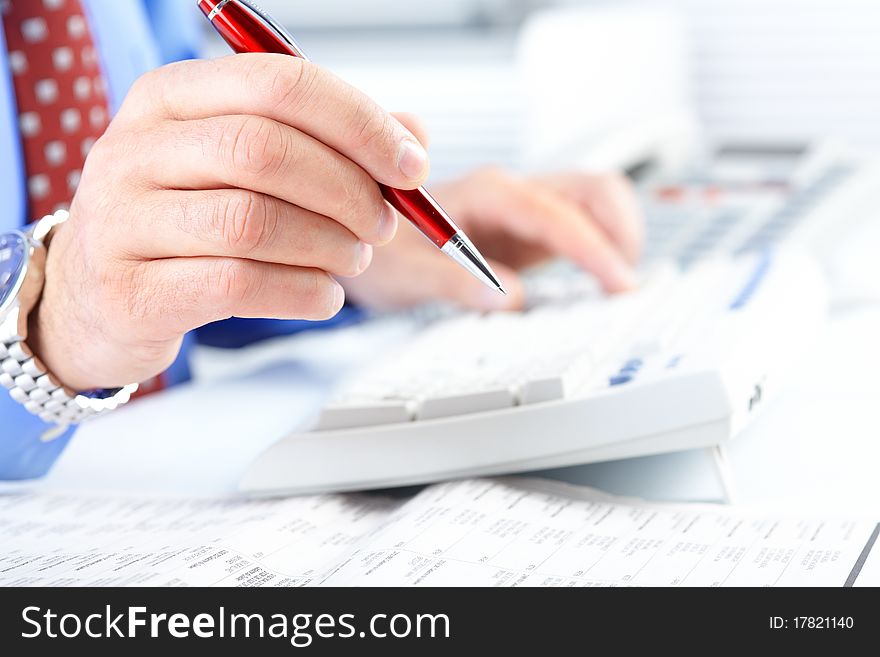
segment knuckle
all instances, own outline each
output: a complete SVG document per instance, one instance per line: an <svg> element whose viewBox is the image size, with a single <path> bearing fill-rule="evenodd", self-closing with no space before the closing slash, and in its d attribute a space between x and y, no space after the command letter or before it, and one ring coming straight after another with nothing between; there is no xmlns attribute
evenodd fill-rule
<svg viewBox="0 0 880 657"><path fill-rule="evenodd" d="M391 154L396 134L396 120L386 113L379 112L357 93L351 100L354 105L353 122L351 141L352 145L358 150L367 151L379 151L382 155Z"/></svg>
<svg viewBox="0 0 880 657"><path fill-rule="evenodd" d="M156 91L160 84L160 79L165 73L162 67L148 71L136 79L132 85L129 91L128 97L135 99L152 98L156 93Z"/></svg>
<svg viewBox="0 0 880 657"><path fill-rule="evenodd" d="M243 173L258 178L277 176L285 167L288 160L289 148L280 125L272 121L254 116L248 116L237 120L224 133L220 140L223 159L235 173Z"/></svg>
<svg viewBox="0 0 880 657"><path fill-rule="evenodd" d="M226 197L216 215L216 233L232 253L244 255L248 255L264 247L272 238L278 224L277 214L271 211L267 199L260 195L248 192L232 193Z"/></svg>
<svg viewBox="0 0 880 657"><path fill-rule="evenodd" d="M91 169L99 170L104 175L112 173L116 168L112 166L112 162L119 156L124 155L122 147L125 141L114 138L114 133L107 132L97 140L89 151L87 157L85 158L83 171Z"/></svg>
<svg viewBox="0 0 880 657"><path fill-rule="evenodd" d="M168 89L173 87L179 77L193 63L189 62L175 62L149 71L138 78L131 87L128 97L133 100L132 105L137 107L156 106L164 112L169 115L166 99Z"/></svg>
<svg viewBox="0 0 880 657"><path fill-rule="evenodd" d="M124 170L128 172L146 168L143 164L144 160L142 152L139 157L134 156L143 146L147 133L141 129L133 128L128 125L111 125L107 130L91 144L85 158L85 163L99 164L104 168L104 172L111 175ZM154 136L160 139L165 137L161 130L151 130L148 136Z"/></svg>
<svg viewBox="0 0 880 657"><path fill-rule="evenodd" d="M252 270L246 266L245 262L231 259L223 259L215 265L209 284L222 301L222 306L232 314L248 299L252 297L259 285L258 281L254 278Z"/></svg>
<svg viewBox="0 0 880 657"><path fill-rule="evenodd" d="M270 107L295 114L310 103L312 96L316 93L319 70L317 66L298 58L274 56L267 58L260 58L246 77L253 82L255 94Z"/></svg>

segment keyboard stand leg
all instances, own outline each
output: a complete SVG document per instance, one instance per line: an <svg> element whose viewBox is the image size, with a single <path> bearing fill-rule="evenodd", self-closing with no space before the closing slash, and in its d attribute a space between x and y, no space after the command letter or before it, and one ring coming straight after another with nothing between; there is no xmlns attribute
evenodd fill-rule
<svg viewBox="0 0 880 657"><path fill-rule="evenodd" d="M723 501L728 504L734 503L736 498L736 487L733 473L725 448L720 445L716 445L707 449L709 456L713 463L723 492Z"/></svg>

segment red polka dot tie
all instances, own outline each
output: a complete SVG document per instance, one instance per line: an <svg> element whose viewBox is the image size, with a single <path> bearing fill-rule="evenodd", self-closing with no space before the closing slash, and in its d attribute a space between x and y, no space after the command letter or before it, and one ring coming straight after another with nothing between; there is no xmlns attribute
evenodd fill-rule
<svg viewBox="0 0 880 657"><path fill-rule="evenodd" d="M79 181L86 155L107 127L109 117L107 96L95 46L80 0L0 0L0 4L18 110L27 177L30 219L36 219L69 205Z"/></svg>
<svg viewBox="0 0 880 657"><path fill-rule="evenodd" d="M27 176L30 219L36 219L68 207L78 185L87 153L109 125L109 112L106 89L93 39L80 0L0 0L0 6L15 91ZM161 390L165 380L161 375L142 386L138 396Z"/></svg>

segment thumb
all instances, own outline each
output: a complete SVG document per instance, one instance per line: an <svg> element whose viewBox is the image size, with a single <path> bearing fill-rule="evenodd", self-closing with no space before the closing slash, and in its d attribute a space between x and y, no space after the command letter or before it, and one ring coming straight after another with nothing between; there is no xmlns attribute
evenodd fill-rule
<svg viewBox="0 0 880 657"><path fill-rule="evenodd" d="M506 295L488 286L465 270L459 267L450 270L450 274L454 271L443 283L442 296L448 300L456 303L468 309L480 311L510 311L522 309L524 304L524 294L522 282L517 272L503 264L491 260L490 265L501 281L507 291Z"/></svg>

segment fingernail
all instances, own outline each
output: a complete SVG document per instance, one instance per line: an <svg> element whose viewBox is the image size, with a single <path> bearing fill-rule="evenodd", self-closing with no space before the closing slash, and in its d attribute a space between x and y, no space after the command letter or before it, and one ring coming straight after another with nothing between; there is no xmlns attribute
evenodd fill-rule
<svg viewBox="0 0 880 657"><path fill-rule="evenodd" d="M402 142L398 159L398 166L403 175L412 180L419 180L425 175L428 164L428 156L424 148L412 139L407 139Z"/></svg>
<svg viewBox="0 0 880 657"><path fill-rule="evenodd" d="M340 285L337 281L334 290L334 315L338 313L343 307L345 303L345 291L341 284Z"/></svg>
<svg viewBox="0 0 880 657"><path fill-rule="evenodd" d="M373 258L373 249L371 245L361 242L360 245L360 253L358 267L359 274L367 270L371 263Z"/></svg>
<svg viewBox="0 0 880 657"><path fill-rule="evenodd" d="M389 242L395 237L398 227L398 219L396 210L389 204L385 202L383 211L379 221L378 234L381 243L385 243Z"/></svg>

